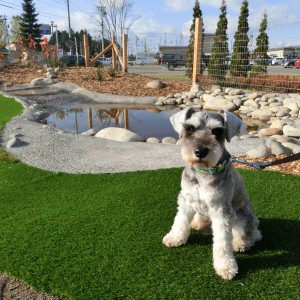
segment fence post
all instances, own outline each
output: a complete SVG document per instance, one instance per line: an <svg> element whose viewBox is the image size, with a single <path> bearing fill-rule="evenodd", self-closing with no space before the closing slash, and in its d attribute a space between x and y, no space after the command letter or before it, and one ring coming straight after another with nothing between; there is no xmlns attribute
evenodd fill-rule
<svg viewBox="0 0 300 300"><path fill-rule="evenodd" d="M123 48L122 46L123 52L122 54L123 58L123 64L122 68L123 73L127 73L127 64L128 56L127 58L128 46L128 36L127 34L123 34L123 40L122 38L123 44Z"/></svg>
<svg viewBox="0 0 300 300"><path fill-rule="evenodd" d="M88 38L86 34L83 34L84 51L85 61L85 66L88 67L89 67L89 52L88 48L89 50Z"/></svg>
<svg viewBox="0 0 300 300"><path fill-rule="evenodd" d="M198 86L200 85L199 81L201 72L201 57L202 41L202 37L203 23L202 18L196 18L195 21L194 43L194 47L193 64L192 83L193 86L197 85Z"/></svg>
<svg viewBox="0 0 300 300"><path fill-rule="evenodd" d="M115 71L116 69L116 53L114 49L114 47L112 47L112 67ZM115 42L115 38L113 35L112 39L112 43L114 46Z"/></svg>

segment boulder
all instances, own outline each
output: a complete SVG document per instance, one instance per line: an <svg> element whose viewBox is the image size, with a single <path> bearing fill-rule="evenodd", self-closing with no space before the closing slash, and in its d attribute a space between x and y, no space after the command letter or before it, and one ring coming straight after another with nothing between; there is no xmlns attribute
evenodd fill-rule
<svg viewBox="0 0 300 300"><path fill-rule="evenodd" d="M287 136L300 138L300 129L292 126L290 125L287 125L283 126L283 134Z"/></svg>
<svg viewBox="0 0 300 300"><path fill-rule="evenodd" d="M166 137L162 139L162 144L174 144L175 145L177 141L175 138L171 137Z"/></svg>
<svg viewBox="0 0 300 300"><path fill-rule="evenodd" d="M156 143L154 144L160 143L159 139L154 137L151 137L147 139L146 142L149 143Z"/></svg>
<svg viewBox="0 0 300 300"><path fill-rule="evenodd" d="M258 135L258 136L263 137L277 135L282 135L283 133L281 129L277 128L266 128L259 130Z"/></svg>
<svg viewBox="0 0 300 300"><path fill-rule="evenodd" d="M217 111L221 109L225 109L229 111L234 111L238 108L237 107L235 104L228 100L222 97L216 97L211 96L205 98L207 99L203 106L203 109L206 110L212 110Z"/></svg>
<svg viewBox="0 0 300 300"><path fill-rule="evenodd" d="M90 129L86 131L81 133L81 135L86 136L95 136L95 135L97 132L98 131L94 129Z"/></svg>
<svg viewBox="0 0 300 300"><path fill-rule="evenodd" d="M123 128L112 127L108 127L99 131L99 132L94 136L98 138L103 138L107 139L112 140L123 142L143 142L144 140L144 138L140 136L135 133Z"/></svg>
<svg viewBox="0 0 300 300"><path fill-rule="evenodd" d="M260 158L265 157L269 155L269 153L266 147L262 144L257 148L253 149L250 150L246 153L249 158Z"/></svg>
<svg viewBox="0 0 300 300"><path fill-rule="evenodd" d="M147 87L154 89L161 89L165 86L164 85L160 80L156 79L154 80L153 80L147 83Z"/></svg>
<svg viewBox="0 0 300 300"><path fill-rule="evenodd" d="M19 147L24 145L24 142L20 139L17 137L15 136L13 137L8 141L6 146L8 149L16 147Z"/></svg>
<svg viewBox="0 0 300 300"><path fill-rule="evenodd" d="M282 145L287 148L289 148L292 152L293 153L295 154L300 152L300 145L295 144L290 142L285 142L287 143L283 143Z"/></svg>
<svg viewBox="0 0 300 300"><path fill-rule="evenodd" d="M32 85L35 86L44 86L53 84L53 80L50 78L35 78L37 79L33 79L31 82Z"/></svg>
<svg viewBox="0 0 300 300"><path fill-rule="evenodd" d="M277 141L273 141L270 148L271 148L271 154L273 154L277 156L284 154L287 155L289 155L293 152L290 149L285 147L278 142Z"/></svg>
<svg viewBox="0 0 300 300"><path fill-rule="evenodd" d="M260 110L256 110L252 112L252 118L263 120L269 120L272 115L273 117L273 112L269 110L262 110L258 109Z"/></svg>

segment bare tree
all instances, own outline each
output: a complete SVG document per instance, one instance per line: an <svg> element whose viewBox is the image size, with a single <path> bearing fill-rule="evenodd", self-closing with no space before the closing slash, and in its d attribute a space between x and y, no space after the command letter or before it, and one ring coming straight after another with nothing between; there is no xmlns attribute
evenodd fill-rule
<svg viewBox="0 0 300 300"><path fill-rule="evenodd" d="M97 12L99 15L102 28L102 33L105 32L105 36L110 40L111 40L113 36L115 37L117 42L120 43L123 34L128 32L133 23L140 17L133 14L133 3L129 0L99 0L97 4Z"/></svg>

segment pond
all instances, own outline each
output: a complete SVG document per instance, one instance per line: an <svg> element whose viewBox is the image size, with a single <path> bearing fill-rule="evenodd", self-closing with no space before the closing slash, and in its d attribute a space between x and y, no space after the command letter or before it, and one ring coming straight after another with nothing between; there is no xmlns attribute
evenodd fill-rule
<svg viewBox="0 0 300 300"><path fill-rule="evenodd" d="M125 106L117 105L93 105L87 106L83 106L62 108L50 114L44 122L50 126L74 133L80 134L92 128L98 131L108 127L117 127L124 128L136 133L146 139L150 137L155 137L159 139L166 137L171 137L178 138L178 134L174 130L170 122L170 116L179 111L174 107L168 107L168 109L161 110L151 104L148 107L136 105L129 105Z"/></svg>

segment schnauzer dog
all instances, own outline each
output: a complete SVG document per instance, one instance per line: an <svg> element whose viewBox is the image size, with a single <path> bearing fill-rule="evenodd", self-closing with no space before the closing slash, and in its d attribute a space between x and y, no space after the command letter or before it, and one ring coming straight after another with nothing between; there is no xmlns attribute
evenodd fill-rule
<svg viewBox="0 0 300 300"><path fill-rule="evenodd" d="M225 148L225 139L229 142L233 136L246 133L245 124L233 114L222 109L218 113L204 112L192 106L177 113L171 117L171 123L183 141L181 153L183 159L187 164L182 175L181 190L178 196L178 210L172 227L169 233L164 236L163 243L168 247L178 247L186 243L190 232L190 228L198 230L205 234L213 233L213 263L216 273L224 279L231 280L238 272L238 267L233 252L243 252L249 249L254 243L262 238L258 225L259 221L252 211L251 204L241 177L230 161L230 155Z"/></svg>

